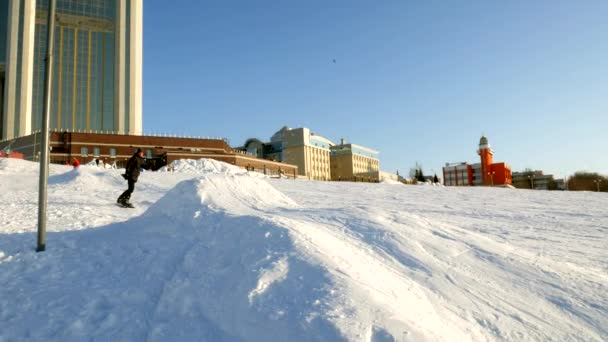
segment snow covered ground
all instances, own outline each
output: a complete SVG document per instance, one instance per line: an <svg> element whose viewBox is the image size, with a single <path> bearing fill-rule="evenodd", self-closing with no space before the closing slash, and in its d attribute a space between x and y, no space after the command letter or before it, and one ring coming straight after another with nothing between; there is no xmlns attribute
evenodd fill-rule
<svg viewBox="0 0 608 342"><path fill-rule="evenodd" d="M82 166L78 169L52 164L49 186L47 252L36 253L38 163L0 158L0 341L80 341L85 340L158 341L407 341L565 340L608 341L608 197L605 193L532 191L511 189L442 187L271 179L213 161L184 161L175 165L175 172L143 172L132 199L136 209L118 208L113 202L126 187L119 170Z"/></svg>

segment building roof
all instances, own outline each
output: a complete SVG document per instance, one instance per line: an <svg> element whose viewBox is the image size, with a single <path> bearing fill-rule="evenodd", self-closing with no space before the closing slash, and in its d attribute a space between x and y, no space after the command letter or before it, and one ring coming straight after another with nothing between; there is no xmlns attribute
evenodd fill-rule
<svg viewBox="0 0 608 342"><path fill-rule="evenodd" d="M271 142L278 142L282 140L283 138L283 133L286 131L288 131L292 129L287 126L283 126L283 127L273 134L271 138Z"/></svg>
<svg viewBox="0 0 608 342"><path fill-rule="evenodd" d="M352 153L357 154L376 159L378 159L377 155L379 154L379 151L374 150L366 147L350 143L346 144L343 144L331 146L331 150L333 155L348 153Z"/></svg>
<svg viewBox="0 0 608 342"><path fill-rule="evenodd" d="M480 139L480 140L479 144L481 148L481 146L485 146L485 145L489 146L489 143L487 137L484 136L486 135L482 135Z"/></svg>
<svg viewBox="0 0 608 342"><path fill-rule="evenodd" d="M311 132L310 136L317 140L327 143L330 146L334 146L335 144L330 140L322 136L312 133Z"/></svg>
<svg viewBox="0 0 608 342"><path fill-rule="evenodd" d="M468 165L468 163L466 162L454 162L450 163L445 163L445 167L452 167L464 165Z"/></svg>
<svg viewBox="0 0 608 342"><path fill-rule="evenodd" d="M258 147L264 147L266 144L260 140L256 138L248 138L242 146L232 147L234 150L245 151L252 145L256 145Z"/></svg>
<svg viewBox="0 0 608 342"><path fill-rule="evenodd" d="M360 145L349 143L344 145L350 145L352 147L360 149L366 151L370 153L377 154L379 154L379 151L366 147Z"/></svg>

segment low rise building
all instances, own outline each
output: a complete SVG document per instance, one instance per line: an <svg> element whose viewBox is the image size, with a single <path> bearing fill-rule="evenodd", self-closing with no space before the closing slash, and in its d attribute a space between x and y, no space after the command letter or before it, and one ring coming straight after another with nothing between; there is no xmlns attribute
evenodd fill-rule
<svg viewBox="0 0 608 342"><path fill-rule="evenodd" d="M285 126L271 136L270 142L266 143L254 138L247 140L243 146L236 149L255 156L266 159L289 164L296 165L298 169L299 176L317 180L331 180L330 163L330 147L334 145L330 140L314 133L307 128L298 128L292 129Z"/></svg>
<svg viewBox="0 0 608 342"><path fill-rule="evenodd" d="M49 138L51 163L72 163L72 159L77 159L83 164L97 160L120 167L124 167L128 159L133 155L135 148L142 148L150 166L154 170L169 164L178 159L191 159L210 158L266 174L293 177L297 176L297 166L285 163L257 158L251 155L235 151L222 139L203 139L195 138L96 133L90 133L63 131L51 131ZM26 160L39 160L42 134L38 132L33 134L17 138L0 141L0 150L10 149L14 153L21 153Z"/></svg>
<svg viewBox="0 0 608 342"><path fill-rule="evenodd" d="M254 138L247 140L244 145L235 149L245 153L266 159L283 162L297 166L299 176L317 180L334 180L367 181L375 182L380 180L378 151L359 145L345 143L343 138L340 145L336 145L330 140L311 131L307 128L290 128L285 126L271 136L270 142L264 142Z"/></svg>
<svg viewBox="0 0 608 342"><path fill-rule="evenodd" d="M503 162L497 163L493 163L493 156L494 152L491 148L486 137L482 136L480 140L479 147L477 152L481 159L481 163L469 164L465 162L455 163L447 163L443 169L443 173L444 185L449 186L479 186L510 185L512 181L511 169L509 165Z"/></svg>
<svg viewBox="0 0 608 342"><path fill-rule="evenodd" d="M544 174L542 170L526 170L522 172L513 172L513 185L517 188L527 189L544 190L554 190L558 189L560 184L555 180L553 175L548 175ZM563 179L561 183L563 185Z"/></svg>
<svg viewBox="0 0 608 342"><path fill-rule="evenodd" d="M340 145L331 146L331 179L335 181L364 181L375 182L380 181L380 175L378 155L378 151L365 147L350 143L346 143L343 138Z"/></svg>

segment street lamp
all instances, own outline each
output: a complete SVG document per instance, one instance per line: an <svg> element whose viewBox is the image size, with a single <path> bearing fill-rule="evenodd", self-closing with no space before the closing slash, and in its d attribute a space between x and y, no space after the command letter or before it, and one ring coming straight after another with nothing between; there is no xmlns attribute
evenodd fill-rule
<svg viewBox="0 0 608 342"><path fill-rule="evenodd" d="M493 179L493 177L495 173L495 171L491 171L493 172L488 172L488 176L489 174L491 178L491 186L495 185L494 184Z"/></svg>
<svg viewBox="0 0 608 342"><path fill-rule="evenodd" d="M45 251L46 243L47 199L48 168L49 160L49 125L51 106L51 99L52 77L54 37L55 29L56 0L50 0L49 3L47 18L47 41L45 62L43 115L42 126L42 134L40 163L39 184L38 217L37 245L36 252L40 252Z"/></svg>
<svg viewBox="0 0 608 342"><path fill-rule="evenodd" d="M530 189L534 189L534 175L528 175L528 177L530 180Z"/></svg>
<svg viewBox="0 0 608 342"><path fill-rule="evenodd" d="M602 181L601 179L597 179L592 182L596 183L597 191L598 193L600 190L600 184Z"/></svg>

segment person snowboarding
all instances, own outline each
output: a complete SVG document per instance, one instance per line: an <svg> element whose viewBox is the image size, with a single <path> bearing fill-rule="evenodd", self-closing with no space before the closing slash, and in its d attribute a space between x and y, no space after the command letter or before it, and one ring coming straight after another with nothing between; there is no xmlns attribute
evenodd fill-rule
<svg viewBox="0 0 608 342"><path fill-rule="evenodd" d="M129 202L131 195L134 190L134 186L137 181L140 174L140 170L145 164L145 160L143 156L143 151L138 147L136 151L127 163L126 168L126 172L122 176L127 180L128 184L128 189L121 194L117 200L118 205L125 207L133 208L133 205Z"/></svg>

